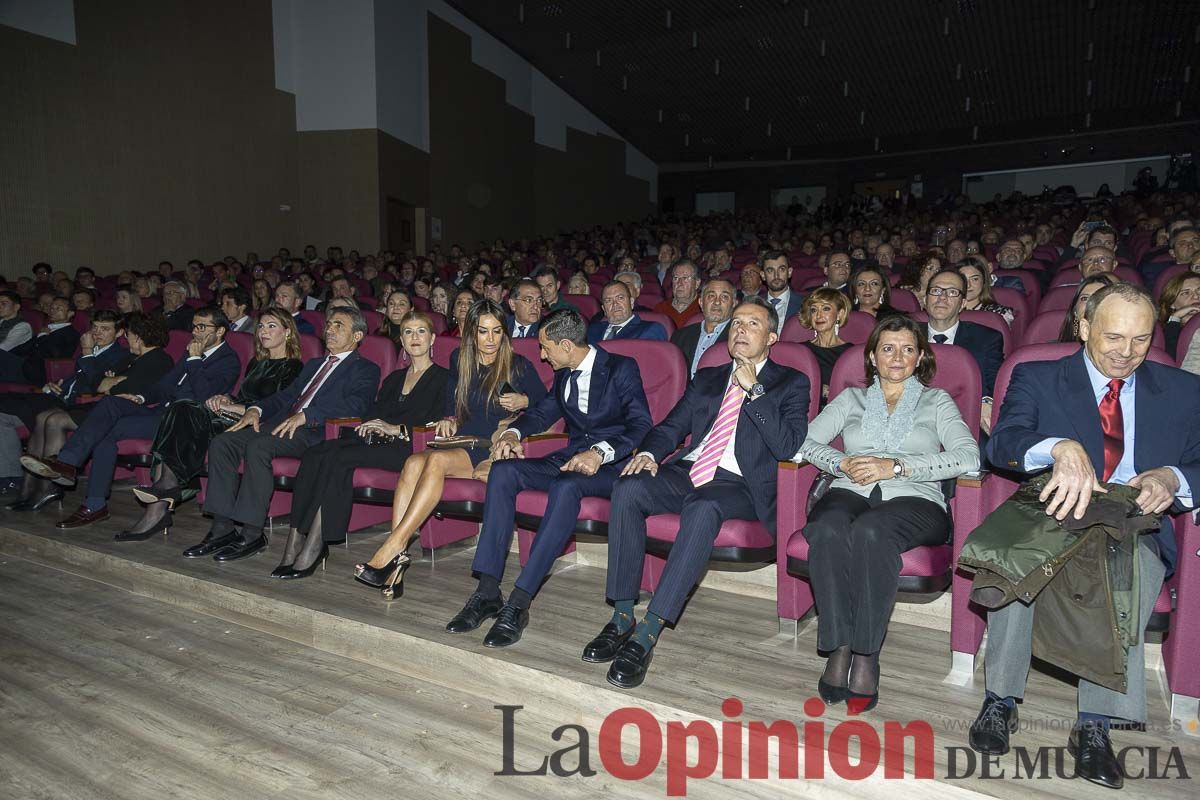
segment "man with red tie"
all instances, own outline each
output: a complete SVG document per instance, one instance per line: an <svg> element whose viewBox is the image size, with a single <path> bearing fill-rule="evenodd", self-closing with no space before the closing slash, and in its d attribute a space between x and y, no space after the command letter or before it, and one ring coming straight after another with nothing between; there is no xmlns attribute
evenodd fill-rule
<svg viewBox="0 0 1200 800"><path fill-rule="evenodd" d="M702 577L722 523L728 519L758 520L775 535L777 461L791 458L806 438L810 386L808 376L769 360L769 349L777 340L778 317L775 309L759 296L749 296L737 308L729 325L728 347L733 364L701 369L668 416L646 436L613 488L610 512L607 595L616 608L612 619L584 650L583 660L594 663L612 662L606 679L614 685L630 689L642 683L663 625L676 623L689 594ZM641 580L646 541L646 518L663 512L680 514L680 527L652 602L641 623L635 626L633 614ZM691 444L669 458L690 434Z"/></svg>
<svg viewBox="0 0 1200 800"><path fill-rule="evenodd" d="M1081 519L1095 492L1106 492L1102 482L1139 487L1136 503L1147 514L1192 507L1191 486L1200 485L1200 378L1146 359L1155 324L1155 305L1147 292L1128 283L1117 283L1092 294L1079 327L1084 349L1059 361L1018 364L985 451L992 464L1026 474L1052 468L1052 475L1041 496L1047 514L1062 520L1069 514ZM972 747L985 754L1003 754L1009 749L1009 735L1017 729L1016 700L1023 696L1029 666L1035 601L1029 605L1017 600L989 613L986 661L986 699L968 737ZM1080 679L1078 690L1079 719L1070 736L1067 749L1075 756L1077 776L1116 789L1123 784L1122 766L1114 755L1108 733L1110 719L1143 722L1146 718L1143 641L1128 647L1127 690L1123 693ZM1140 632L1150 617L1164 578L1174 565L1177 548L1168 516L1159 532L1141 537L1139 549Z"/></svg>

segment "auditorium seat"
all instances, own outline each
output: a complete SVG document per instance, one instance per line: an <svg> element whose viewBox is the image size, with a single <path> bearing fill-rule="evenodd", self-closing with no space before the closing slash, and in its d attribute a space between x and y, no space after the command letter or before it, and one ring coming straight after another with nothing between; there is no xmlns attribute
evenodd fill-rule
<svg viewBox="0 0 1200 800"><path fill-rule="evenodd" d="M998 314L986 311L970 310L964 310L960 312L960 319L987 327L1001 333L1003 340L1003 351L1006 356L1013 351L1011 332L1008 323ZM928 323L928 314L923 311L910 313L909 317L915 321L923 323Z"/></svg>
<svg viewBox="0 0 1200 800"><path fill-rule="evenodd" d="M846 324L840 327L839 336L845 341L855 344L865 344L876 324L875 317L862 311L851 311L847 318ZM780 337L780 341L801 343L814 339L814 332L801 324L798 315L793 315L786 320Z"/></svg>
<svg viewBox="0 0 1200 800"><path fill-rule="evenodd" d="M647 322L656 322L662 325L669 340L676 330L674 322L670 316L661 312L647 311L636 311L638 317Z"/></svg>
<svg viewBox="0 0 1200 800"><path fill-rule="evenodd" d="M1184 326L1178 339L1176 352L1178 365L1182 366L1184 360L1197 331L1200 330L1200 314L1193 316Z"/></svg>

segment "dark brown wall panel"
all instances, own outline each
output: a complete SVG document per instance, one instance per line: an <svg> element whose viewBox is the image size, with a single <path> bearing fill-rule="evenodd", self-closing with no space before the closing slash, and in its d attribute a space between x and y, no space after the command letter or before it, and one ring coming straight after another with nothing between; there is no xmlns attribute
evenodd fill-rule
<svg viewBox="0 0 1200 800"><path fill-rule="evenodd" d="M102 270L151 266L161 259L214 258L253 249L265 254L294 239L293 216L279 210L280 204L295 203L297 162L293 99L275 88L270 0L197 2L130 1L76 3L76 47L0 26L0 130L0 253L5 269L24 269L39 259L69 268L86 262Z"/></svg>

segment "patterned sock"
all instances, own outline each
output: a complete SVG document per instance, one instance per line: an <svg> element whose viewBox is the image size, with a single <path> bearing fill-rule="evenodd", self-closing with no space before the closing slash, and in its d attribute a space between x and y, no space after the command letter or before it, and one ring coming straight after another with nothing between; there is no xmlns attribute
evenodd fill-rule
<svg viewBox="0 0 1200 800"><path fill-rule="evenodd" d="M617 629L619 633L623 634L635 625L634 612L635 600L620 600L614 602L614 614L610 621Z"/></svg>
<svg viewBox="0 0 1200 800"><path fill-rule="evenodd" d="M665 623L662 618L652 613L648 613L637 626L630 640L639 644L647 651L653 648L657 642Z"/></svg>

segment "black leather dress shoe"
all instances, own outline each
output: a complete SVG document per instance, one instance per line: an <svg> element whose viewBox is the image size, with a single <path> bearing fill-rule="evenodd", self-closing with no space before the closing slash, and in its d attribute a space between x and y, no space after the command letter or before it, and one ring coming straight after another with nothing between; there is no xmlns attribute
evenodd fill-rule
<svg viewBox="0 0 1200 800"><path fill-rule="evenodd" d="M199 558L211 555L215 552L222 549L239 540L241 536L234 531L220 536L213 536L211 532L198 544L188 548L183 553L184 558Z"/></svg>
<svg viewBox="0 0 1200 800"><path fill-rule="evenodd" d="M453 633L463 633L477 629L484 620L497 616L504 604L503 596L491 599L485 597L476 591L470 597L463 608L446 626L447 631Z"/></svg>
<svg viewBox="0 0 1200 800"><path fill-rule="evenodd" d="M1076 760L1076 776L1096 784L1110 788L1119 789L1123 787L1124 775L1122 767L1112 748L1108 731L1100 725L1086 725L1073 728L1068 741L1068 751Z"/></svg>
<svg viewBox="0 0 1200 800"><path fill-rule="evenodd" d="M261 552L268 547L268 538L264 533L248 542L239 536L235 542L217 551L212 558L216 561L224 563L238 560Z"/></svg>
<svg viewBox="0 0 1200 800"><path fill-rule="evenodd" d="M484 646L496 648L509 646L519 641L523 631L529 623L529 610L520 608L510 603L505 603L500 610L495 622L483 641Z"/></svg>
<svg viewBox="0 0 1200 800"><path fill-rule="evenodd" d="M585 646L582 656L583 661L591 663L605 663L611 661L633 633L634 626L632 625L622 634L614 623L609 622L604 626L599 634Z"/></svg>
<svg viewBox="0 0 1200 800"><path fill-rule="evenodd" d="M647 650L635 641L627 641L616 654L606 676L609 683L620 688L630 689L641 685L644 680L649 665L653 657L654 648Z"/></svg>
<svg viewBox="0 0 1200 800"><path fill-rule="evenodd" d="M1010 735L1016 731L1018 726L1018 715L1016 707L1009 707L1002 699L986 697L977 719L972 723L969 733L969 743L972 749L983 754L996 755L1006 754L1010 749L1009 741Z"/></svg>

